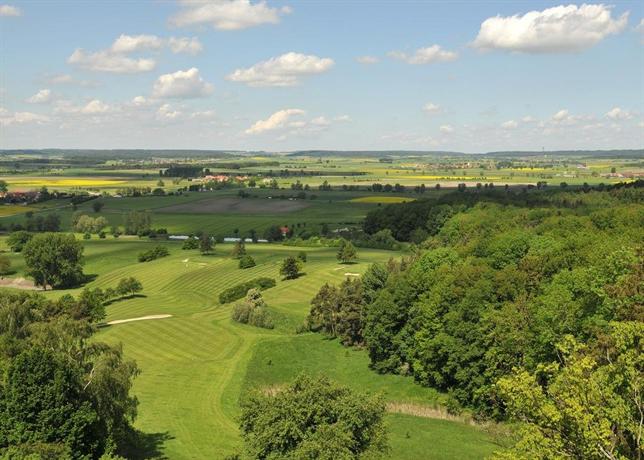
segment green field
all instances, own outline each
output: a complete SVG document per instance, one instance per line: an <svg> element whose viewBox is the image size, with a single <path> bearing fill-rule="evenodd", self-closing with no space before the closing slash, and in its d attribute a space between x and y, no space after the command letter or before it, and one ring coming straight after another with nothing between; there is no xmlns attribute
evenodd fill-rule
<svg viewBox="0 0 644 460"><path fill-rule="evenodd" d="M144 285L143 296L116 302L108 307L107 321L170 313L170 318L127 323L104 327L96 339L123 344L127 357L136 360L143 373L135 380L134 392L140 401L138 418L135 425L147 435L151 444L149 452L138 452L143 458L155 451L171 459L222 458L240 447L236 418L239 413L238 400L242 390L283 384L302 371L327 375L358 390L380 393L391 403L404 402L433 407L443 402L444 396L431 389L415 385L410 378L377 374L368 369L368 359L364 351L346 348L317 334L296 335L294 331L307 314L310 299L324 282L340 282L347 272L362 273L371 263L399 255L388 251L359 250L359 263L347 266L338 265L333 248L307 248L308 257L303 276L293 281L279 281L276 287L265 291L264 297L277 320L275 330L265 330L235 323L230 319L231 305L219 305L216 299L221 290L239 282L260 276L278 277L279 262L288 254L296 254L301 248L278 245L248 245L249 253L257 260L257 267L239 271L236 260L229 258L231 245L217 245L214 255L202 256L196 251L183 251L178 243L164 243L170 250L169 257L146 263L136 263L136 253L153 245L145 240L121 238L85 241L86 264L85 273L96 276L90 287L113 287L121 277L136 276ZM387 418L390 432L391 458L482 458L499 448L483 431L469 424L391 413ZM24 271L21 255L10 253L17 277ZM49 291L45 295L56 297L66 293L77 294L77 290Z"/></svg>

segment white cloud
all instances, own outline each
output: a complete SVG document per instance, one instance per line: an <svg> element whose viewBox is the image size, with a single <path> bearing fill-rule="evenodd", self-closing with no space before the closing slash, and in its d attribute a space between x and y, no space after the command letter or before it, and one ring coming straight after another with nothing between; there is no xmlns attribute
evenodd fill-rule
<svg viewBox="0 0 644 460"><path fill-rule="evenodd" d="M154 35L139 35L133 36L122 34L115 40L110 49L113 53L124 54L148 50L157 50L163 47L164 44L162 39Z"/></svg>
<svg viewBox="0 0 644 460"><path fill-rule="evenodd" d="M172 109L169 104L164 104L160 106L156 113L157 119L164 121L170 121L178 119L182 114L180 111Z"/></svg>
<svg viewBox="0 0 644 460"><path fill-rule="evenodd" d="M209 25L216 29L223 30L237 30L267 24L275 24L279 22L281 15L291 13L290 7L275 8L271 7L264 0L253 3L249 0L206 0L202 1L184 0L180 2L184 8L168 20L174 27L180 27L196 25Z"/></svg>
<svg viewBox="0 0 644 460"><path fill-rule="evenodd" d="M442 111L442 107L440 105L432 103L433 102L427 102L423 107L423 111L432 114L440 113Z"/></svg>
<svg viewBox="0 0 644 460"><path fill-rule="evenodd" d="M428 64L436 62L446 62L455 60L459 55L455 52L444 50L438 45L433 45L428 47L418 49L412 55L399 51L393 51L388 53L389 56L395 59L403 61L409 64L413 64L417 65L422 64Z"/></svg>
<svg viewBox="0 0 644 460"><path fill-rule="evenodd" d="M281 87L297 85L302 77L315 74L319 74L327 71L333 67L334 61L329 58L322 58L312 55L306 55L294 52L290 52L274 58L260 62L246 69L237 69L226 77L229 80L246 84L254 87L277 86Z"/></svg>
<svg viewBox="0 0 644 460"><path fill-rule="evenodd" d="M453 132L454 132L454 128L450 125L443 125L439 127L440 132L441 132L445 134L449 134Z"/></svg>
<svg viewBox="0 0 644 460"><path fill-rule="evenodd" d="M67 62L78 66L83 69L98 72L118 73L122 74L147 72L153 70L156 65L155 60L143 58L131 58L121 54L116 54L110 51L101 51L93 53L88 53L79 48L68 58Z"/></svg>
<svg viewBox="0 0 644 460"><path fill-rule="evenodd" d="M105 113L111 110L110 106L97 99L93 99L80 109L80 113L92 115Z"/></svg>
<svg viewBox="0 0 644 460"><path fill-rule="evenodd" d="M185 37L178 38L174 37L170 37L167 42L170 49L174 54L181 53L185 53L193 55L197 54L203 50L203 46L196 36L191 38Z"/></svg>
<svg viewBox="0 0 644 460"><path fill-rule="evenodd" d="M161 75L154 84L153 89L153 96L157 98L193 98L204 97L212 94L214 89L213 85L203 80L199 73L198 69L194 67L185 71L178 71L173 73Z"/></svg>
<svg viewBox="0 0 644 460"><path fill-rule="evenodd" d="M342 114L344 115L335 116L333 120L337 122L351 122L352 120L350 116L346 114Z"/></svg>
<svg viewBox="0 0 644 460"><path fill-rule="evenodd" d="M360 56L356 58L356 61L361 64L370 65L378 63L380 61L378 57L366 55L364 56Z"/></svg>
<svg viewBox="0 0 644 460"><path fill-rule="evenodd" d="M122 34L114 41L109 49L92 52L87 52L80 48L75 50L73 54L69 57L67 62L78 66L84 69L99 72L119 73L123 74L148 72L156 68L156 62L153 58L136 57L130 57L129 54L147 51L159 51L167 47L174 53L186 53L194 55L202 51L203 46L197 38L179 37L162 38L155 35L128 35Z"/></svg>
<svg viewBox="0 0 644 460"><path fill-rule="evenodd" d="M4 5L0 5L0 17L17 17L22 15L22 13L20 9L16 7L11 5L3 4Z"/></svg>
<svg viewBox="0 0 644 460"><path fill-rule="evenodd" d="M36 123L41 124L50 121L50 118L48 116L29 112L17 112L11 113L7 110L3 108L0 108L0 126L20 125L25 124Z"/></svg>
<svg viewBox="0 0 644 460"><path fill-rule="evenodd" d="M593 46L609 35L621 32L626 26L628 19L628 12L616 19L611 17L611 7L602 4L594 5L584 4L580 6L575 5L559 6L539 11L532 11L521 16L517 15L505 17L497 16L486 19L481 25L478 35L472 45L480 49L493 49L529 53L549 53L578 51Z"/></svg>
<svg viewBox="0 0 644 460"><path fill-rule="evenodd" d="M633 114L630 111L624 110L618 107L615 107L609 111L605 114L606 117L613 120L624 120L632 118Z"/></svg>
<svg viewBox="0 0 644 460"><path fill-rule="evenodd" d="M149 100L147 99L143 96L137 96L132 99L131 104L137 106L144 106L149 104Z"/></svg>
<svg viewBox="0 0 644 460"><path fill-rule="evenodd" d="M270 117L265 120L259 120L246 130L246 134L259 134L267 131L271 131L286 127L293 116L305 115L305 111L300 109L284 109L273 113Z"/></svg>
<svg viewBox="0 0 644 460"><path fill-rule="evenodd" d="M536 119L533 117L529 115L525 116L520 120L524 123L532 123L536 122Z"/></svg>
<svg viewBox="0 0 644 460"><path fill-rule="evenodd" d="M504 129L512 130L510 129L516 129L518 126L518 122L514 120L508 120L510 121L503 122L500 126Z"/></svg>
<svg viewBox="0 0 644 460"><path fill-rule="evenodd" d="M27 102L37 104L45 104L50 102L51 100L51 93L50 89L42 89L38 91L38 92L27 99Z"/></svg>
<svg viewBox="0 0 644 460"><path fill-rule="evenodd" d="M571 118L568 110L564 109L561 109L552 116L552 119L556 122L564 121Z"/></svg>

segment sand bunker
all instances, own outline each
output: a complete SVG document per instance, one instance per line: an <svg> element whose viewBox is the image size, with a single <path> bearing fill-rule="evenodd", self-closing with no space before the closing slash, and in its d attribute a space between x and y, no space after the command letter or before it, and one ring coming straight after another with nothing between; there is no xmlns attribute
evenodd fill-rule
<svg viewBox="0 0 644 460"><path fill-rule="evenodd" d="M147 320L151 320L168 318L174 316L170 314L160 314L158 315L150 315L146 316L127 319L110 321L105 324L109 325L113 325L131 322Z"/></svg>

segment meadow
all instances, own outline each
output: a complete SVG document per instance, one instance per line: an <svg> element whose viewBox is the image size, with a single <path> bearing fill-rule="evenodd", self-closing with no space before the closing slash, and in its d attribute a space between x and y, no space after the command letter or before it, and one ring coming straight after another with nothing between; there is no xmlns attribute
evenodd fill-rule
<svg viewBox="0 0 644 460"><path fill-rule="evenodd" d="M429 388L420 387L405 377L377 374L369 369L366 352L356 349L347 350L337 342L314 333L296 334L295 329L307 315L309 301L324 282L339 282L349 273L362 274L372 262L384 262L401 254L389 251L360 250L358 264L338 265L333 248L305 248L308 257L303 276L295 280L277 282L277 286L264 292L264 296L277 321L274 331L234 323L230 318L231 304L221 305L217 302L218 293L226 287L260 276L267 276L279 280L279 264L285 256L297 254L302 248L265 244L248 245L248 250L258 263L254 268L241 270L229 255L232 245L219 244L212 255L202 255L196 250L180 250L180 243L162 243L170 249L170 256L149 263L137 263L136 254L154 244L137 238L123 238L85 241L86 273L97 277L87 287L113 287L122 277L135 276L145 286L141 296L115 302L107 307L107 321L165 314L173 316L163 319L132 322L104 327L95 338L112 343L122 343L127 357L136 360L143 373L135 380L134 392L140 402L138 418L135 425L148 436L153 446L149 452L137 452L140 457L162 455L172 459L203 458L222 458L241 447L236 421L239 414L238 401L242 391L252 388L265 388L282 385L301 372L327 375L358 390L382 394L390 404L407 403L435 408L443 402L444 396ZM403 459L415 452L426 458L482 458L500 447L480 428L467 423L392 413L387 418L390 429L391 458ZM10 255L17 276L23 275L24 265L20 254ZM45 292L52 297L78 293L80 289ZM427 453L427 446L435 446Z"/></svg>

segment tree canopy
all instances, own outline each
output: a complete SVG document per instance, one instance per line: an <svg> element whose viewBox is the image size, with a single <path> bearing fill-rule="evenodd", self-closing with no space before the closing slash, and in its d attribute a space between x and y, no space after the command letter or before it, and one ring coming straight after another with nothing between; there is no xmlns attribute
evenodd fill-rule
<svg viewBox="0 0 644 460"><path fill-rule="evenodd" d="M23 252L29 275L33 277L36 285L46 288L50 286L56 288L71 287L80 284L84 277L82 270L83 260L83 246L72 234L45 233L35 235L25 244Z"/></svg>

